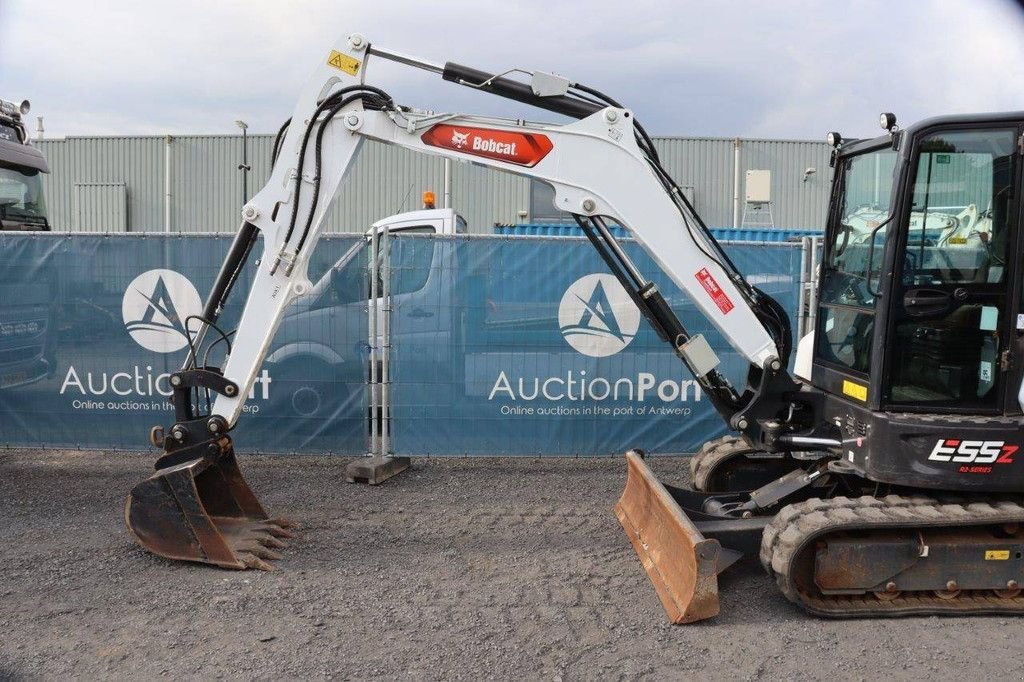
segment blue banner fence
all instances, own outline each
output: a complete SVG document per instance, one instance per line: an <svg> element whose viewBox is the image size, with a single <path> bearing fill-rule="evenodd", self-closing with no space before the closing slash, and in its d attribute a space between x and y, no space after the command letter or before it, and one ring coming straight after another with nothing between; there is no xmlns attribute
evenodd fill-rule
<svg viewBox="0 0 1024 682"><path fill-rule="evenodd" d="M144 450L150 427L174 423L167 374L180 368L189 352L184 330L187 316L201 313L201 301L210 289L231 242L231 235L76 235L4 233L0 238L0 443L7 446L66 447ZM355 288L350 295L360 313L333 315L347 310L345 303L326 303L311 296L293 305L270 351L276 362L265 364L251 395L236 442L241 452L329 452L358 455L367 452L365 374L357 368L365 366L367 339L365 257L341 269ZM310 275L320 279L352 246L364 244L360 236L341 236L321 241ZM240 279L220 325L225 331L235 328L254 273L251 265ZM319 362L294 353L295 339L328 339L336 354ZM332 401L317 404L302 387L315 380L328 388ZM226 346L223 342L211 352L210 363L221 364ZM330 314L301 314L320 305Z"/></svg>
<svg viewBox="0 0 1024 682"><path fill-rule="evenodd" d="M586 240L573 238L390 236L386 252L390 305L370 305L367 238L343 235L322 238L310 269L313 291L292 304L275 338L235 434L240 452L365 454L369 449L369 347L388 355L389 375L390 452L408 455L608 455L636 446L655 452L690 452L725 428L680 361L647 325ZM0 238L0 446L65 447L142 450L150 427L174 422L167 377L190 353L184 329L188 316L198 313L231 241L223 235L75 235L7 233ZM806 243L727 244L730 256L755 285L777 298L795 321L805 305ZM706 334L732 380L741 384L746 366L636 243L626 242L626 250L656 283L690 332ZM249 264L221 321L226 332L236 325L255 266ZM389 309L390 335L369 338L369 314ZM222 363L227 344L223 341L210 352L211 365Z"/></svg>
<svg viewBox="0 0 1024 682"><path fill-rule="evenodd" d="M660 453L694 452L703 442L725 432L724 424L669 346L661 341L585 239L446 237L411 235L392 239L390 264L392 289L390 355L391 448L395 454L467 455L493 453L505 455L611 455L633 446ZM795 322L800 302L801 244L729 244L728 253L753 284L777 298ZM657 285L691 334L703 333L720 356L724 373L737 385L743 387L747 365L635 241L624 244L628 255Z"/></svg>

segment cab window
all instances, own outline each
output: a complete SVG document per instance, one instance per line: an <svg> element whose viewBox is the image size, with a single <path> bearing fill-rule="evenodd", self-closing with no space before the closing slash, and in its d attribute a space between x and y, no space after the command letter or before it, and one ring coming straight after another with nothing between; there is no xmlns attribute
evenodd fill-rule
<svg viewBox="0 0 1024 682"><path fill-rule="evenodd" d="M892 201L893 176L896 164L896 152L887 147L841 160L839 169L840 177L835 211L831 217L826 247L826 260L823 267L815 345L817 359L866 375L869 371L875 312L875 298Z"/></svg>

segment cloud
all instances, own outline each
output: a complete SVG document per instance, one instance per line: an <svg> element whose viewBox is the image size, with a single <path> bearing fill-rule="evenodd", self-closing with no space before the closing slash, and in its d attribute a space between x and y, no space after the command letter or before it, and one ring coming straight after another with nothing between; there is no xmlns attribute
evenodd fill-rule
<svg viewBox="0 0 1024 682"><path fill-rule="evenodd" d="M855 4L778 0L771 3L634 0L626 4L602 0L497 2L390 0L386 3L186 1L163 3L6 0L0 6L0 97L33 100L35 114L44 115L49 135L234 133L234 119L247 119L255 132L271 132L290 111L302 81L335 41L353 29L390 48L441 62L448 60L496 71L514 67L555 71L598 88L632 108L654 134L820 138L829 128L869 135L880 110L896 111L903 123L937 113L1021 108L1024 71L1006 65L1024 63L1024 22L1016 5L1005 0L893 2L870 0ZM443 82L429 74L373 64L370 79L385 86L399 101L426 108L542 118L553 116Z"/></svg>

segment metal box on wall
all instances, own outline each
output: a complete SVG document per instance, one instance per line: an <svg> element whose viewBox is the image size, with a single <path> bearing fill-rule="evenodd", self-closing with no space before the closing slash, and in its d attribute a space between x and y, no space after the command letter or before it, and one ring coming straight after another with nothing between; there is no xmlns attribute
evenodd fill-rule
<svg viewBox="0 0 1024 682"><path fill-rule="evenodd" d="M771 202L771 170L746 170L745 195L745 201L750 204L768 203Z"/></svg>

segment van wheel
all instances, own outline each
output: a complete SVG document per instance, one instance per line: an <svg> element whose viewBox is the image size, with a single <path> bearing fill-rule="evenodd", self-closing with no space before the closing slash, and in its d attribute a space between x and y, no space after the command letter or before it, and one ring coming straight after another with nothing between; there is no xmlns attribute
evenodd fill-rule
<svg viewBox="0 0 1024 682"><path fill-rule="evenodd" d="M285 416L312 418L329 418L347 398L348 390L346 386L336 380L338 374L335 368L326 363L308 358L296 358L274 366L270 371L273 382L271 392L276 395L275 406Z"/></svg>

